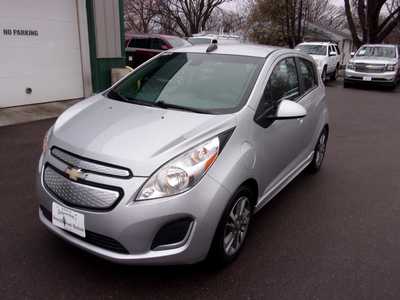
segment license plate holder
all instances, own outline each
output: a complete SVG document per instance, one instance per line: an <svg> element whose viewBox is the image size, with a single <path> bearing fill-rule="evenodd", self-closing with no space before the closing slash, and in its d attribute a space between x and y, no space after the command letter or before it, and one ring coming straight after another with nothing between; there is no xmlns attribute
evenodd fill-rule
<svg viewBox="0 0 400 300"><path fill-rule="evenodd" d="M82 237L86 237L85 224L85 216L82 214L61 205L53 201L52 206L52 224L58 227L70 232L78 235Z"/></svg>

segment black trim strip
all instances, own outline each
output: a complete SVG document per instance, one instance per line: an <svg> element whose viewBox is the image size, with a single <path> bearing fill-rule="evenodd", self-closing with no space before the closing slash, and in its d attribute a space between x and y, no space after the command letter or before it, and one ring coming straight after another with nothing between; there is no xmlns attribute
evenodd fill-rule
<svg viewBox="0 0 400 300"><path fill-rule="evenodd" d="M133 177L133 174L131 170L127 168L115 165L108 163L102 162L75 154L68 151L60 148L54 145L51 149L51 154L56 158L66 164L72 167L77 167L62 159L55 154L53 153L53 149L56 149L69 155L81 160L107 167L108 167L120 170L126 171L130 174L127 176L111 175L111 174L84 169L81 170L85 172L89 173L106 176L110 177L117 178L129 179Z"/></svg>

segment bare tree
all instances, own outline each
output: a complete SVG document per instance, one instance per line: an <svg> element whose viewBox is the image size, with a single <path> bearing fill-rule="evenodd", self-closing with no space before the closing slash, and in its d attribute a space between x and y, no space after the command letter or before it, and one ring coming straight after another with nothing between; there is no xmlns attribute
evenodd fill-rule
<svg viewBox="0 0 400 300"><path fill-rule="evenodd" d="M124 0L124 16L125 26L128 31L133 31L146 33L152 30L156 16L156 0Z"/></svg>
<svg viewBox="0 0 400 300"><path fill-rule="evenodd" d="M355 45L358 46L365 43L381 43L400 23L400 4L398 0L353 0L352 2L349 0L344 0L347 20Z"/></svg>
<svg viewBox="0 0 400 300"><path fill-rule="evenodd" d="M231 0L157 0L158 12L160 24L163 27L172 27L175 32L179 32L184 35L187 36L197 33L206 28L206 26L214 10L223 3Z"/></svg>
<svg viewBox="0 0 400 300"><path fill-rule="evenodd" d="M292 48L301 41L304 35L304 31L306 18L308 0L286 0L282 1L266 0L256 0L250 17L249 22L253 24L255 29L252 35L257 41L271 43L271 36L274 40L273 44L282 44L283 42L287 45ZM262 33L267 27L270 34L270 37L260 38Z"/></svg>
<svg viewBox="0 0 400 300"><path fill-rule="evenodd" d="M239 32L244 30L246 26L246 16L242 13L238 11L227 11L218 7L214 11L210 17L206 24L205 31L215 31L219 32L221 31L225 33L232 33Z"/></svg>

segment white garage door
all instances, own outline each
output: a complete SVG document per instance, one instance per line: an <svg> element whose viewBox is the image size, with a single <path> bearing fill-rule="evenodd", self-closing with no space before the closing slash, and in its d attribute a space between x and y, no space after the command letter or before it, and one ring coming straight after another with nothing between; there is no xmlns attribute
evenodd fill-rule
<svg viewBox="0 0 400 300"><path fill-rule="evenodd" d="M76 2L75 0L0 0L0 107L4 107L77 98L83 97L83 86Z"/></svg>

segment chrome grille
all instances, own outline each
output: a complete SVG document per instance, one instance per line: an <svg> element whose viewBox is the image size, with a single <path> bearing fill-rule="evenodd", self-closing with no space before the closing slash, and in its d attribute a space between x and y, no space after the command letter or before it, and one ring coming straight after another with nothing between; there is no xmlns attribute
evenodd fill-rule
<svg viewBox="0 0 400 300"><path fill-rule="evenodd" d="M81 157L65 151L58 148L52 148L51 152L53 156L67 164L78 169L81 169L89 172L111 176L119 177L123 178L127 178L131 177L131 172L127 169L120 167L112 166L101 163L94 162L89 159Z"/></svg>
<svg viewBox="0 0 400 300"><path fill-rule="evenodd" d="M96 209L106 209L111 207L119 200L121 193L116 190L112 190L88 185L70 180L62 175L51 166L47 165L44 170L43 181L47 189L56 197L61 201L74 206Z"/></svg>
<svg viewBox="0 0 400 300"><path fill-rule="evenodd" d="M381 73L385 72L386 68L387 67L383 64L370 64L360 63L356 63L355 68L355 70L358 72L371 73Z"/></svg>

